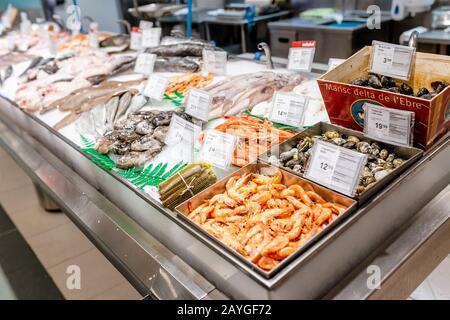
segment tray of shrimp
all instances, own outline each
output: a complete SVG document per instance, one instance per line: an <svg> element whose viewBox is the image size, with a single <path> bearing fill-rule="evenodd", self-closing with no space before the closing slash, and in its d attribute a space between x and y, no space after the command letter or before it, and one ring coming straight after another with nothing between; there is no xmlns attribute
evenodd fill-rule
<svg viewBox="0 0 450 320"><path fill-rule="evenodd" d="M356 201L333 191L303 179L284 170L265 163L257 162L246 166L180 205L176 209L179 216L193 227L198 237L216 251L237 262L239 266L270 279L304 252L316 241L323 236L355 210Z"/></svg>

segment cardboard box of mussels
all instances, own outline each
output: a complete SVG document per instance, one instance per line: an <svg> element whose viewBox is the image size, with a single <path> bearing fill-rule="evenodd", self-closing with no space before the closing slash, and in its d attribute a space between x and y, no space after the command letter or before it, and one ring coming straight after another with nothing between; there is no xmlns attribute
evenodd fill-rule
<svg viewBox="0 0 450 320"><path fill-rule="evenodd" d="M424 149L428 149L450 129L450 85L430 100L413 96L406 95L381 89L374 89L370 87L364 87L350 84L353 80L369 76L372 47L365 47L342 64L325 74L318 80L322 96L331 121L334 124L356 130L363 131L364 121L363 105L367 102L391 108L415 112L414 146ZM416 52L410 81L396 80L397 84L405 83L411 87L416 95L421 88L427 88L430 92L434 91L431 84L438 81L450 83L450 57L446 56Z"/></svg>

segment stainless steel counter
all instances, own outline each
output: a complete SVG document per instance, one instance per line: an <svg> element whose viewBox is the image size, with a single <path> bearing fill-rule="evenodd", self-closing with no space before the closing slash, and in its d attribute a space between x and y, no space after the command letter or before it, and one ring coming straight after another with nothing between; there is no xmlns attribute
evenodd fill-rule
<svg viewBox="0 0 450 320"><path fill-rule="evenodd" d="M449 215L448 186L450 182L450 134L443 139L418 162L388 186L368 204L362 207L294 261L273 279L256 278L246 273L236 260L209 244L171 211L164 210L148 196L125 181L105 171L90 161L78 147L35 117L20 110L14 103L0 98L0 145L8 151L33 179L38 184L51 195L67 214L91 240L142 294L161 299L251 298L256 299L301 298L363 298L390 297L399 283L405 294L412 289L404 285L405 268L427 271L444 256L448 242ZM366 266L374 264L381 268L382 290L369 290L366 285L368 277ZM427 272L416 272L413 281L407 277L408 284L419 282ZM419 258L438 252L432 260ZM419 211L431 201L430 207Z"/></svg>

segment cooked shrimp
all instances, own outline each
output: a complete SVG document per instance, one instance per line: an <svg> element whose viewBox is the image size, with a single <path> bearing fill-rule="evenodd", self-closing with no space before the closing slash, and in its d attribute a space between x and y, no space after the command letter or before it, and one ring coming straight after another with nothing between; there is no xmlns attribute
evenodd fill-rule
<svg viewBox="0 0 450 320"><path fill-rule="evenodd" d="M295 196L303 201L306 205L310 206L312 205L312 201L311 200L303 188L299 185L294 185L290 187L289 188L289 189L294 191L295 192Z"/></svg>
<svg viewBox="0 0 450 320"><path fill-rule="evenodd" d="M257 263L257 265L261 268L265 270L271 270L275 268L279 263L278 261L268 257L262 257Z"/></svg>
<svg viewBox="0 0 450 320"><path fill-rule="evenodd" d="M332 216L332 210L328 208L323 208L322 211L321 215L318 217L316 221L315 221L318 226L320 226L322 225L329 220Z"/></svg>
<svg viewBox="0 0 450 320"><path fill-rule="evenodd" d="M334 213L339 214L343 213L346 209L347 208L343 206L335 203L326 203L322 205L324 206L322 207L326 208L330 208Z"/></svg>
<svg viewBox="0 0 450 320"><path fill-rule="evenodd" d="M266 256L270 254L278 251L286 247L289 243L289 239L285 236L279 236L275 238L270 242L270 243L265 246L261 252L261 256Z"/></svg>
<svg viewBox="0 0 450 320"><path fill-rule="evenodd" d="M266 204L272 197L272 194L269 192L262 192L256 194L251 197L250 196L250 201L253 202L255 202L262 206Z"/></svg>
<svg viewBox="0 0 450 320"><path fill-rule="evenodd" d="M230 198L228 195L224 194L218 194L209 200L209 205L214 205L217 203L221 203L225 204L230 207L235 207L236 205L236 201Z"/></svg>
<svg viewBox="0 0 450 320"><path fill-rule="evenodd" d="M306 193L312 201L322 204L326 203L326 201L319 195L315 192L311 191L307 191Z"/></svg>

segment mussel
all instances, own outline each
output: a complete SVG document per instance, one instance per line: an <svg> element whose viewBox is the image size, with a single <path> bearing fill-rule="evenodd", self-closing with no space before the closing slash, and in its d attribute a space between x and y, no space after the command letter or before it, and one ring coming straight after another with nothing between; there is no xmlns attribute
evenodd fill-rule
<svg viewBox="0 0 450 320"><path fill-rule="evenodd" d="M373 88L377 89L381 89L383 87L381 82L378 76L376 75L370 75L369 78L368 85Z"/></svg>
<svg viewBox="0 0 450 320"><path fill-rule="evenodd" d="M390 77L384 76L382 76L381 79L381 83L383 88L388 89L396 87L396 84L394 79Z"/></svg>
<svg viewBox="0 0 450 320"><path fill-rule="evenodd" d="M414 95L414 89L413 91L412 87L405 83L402 83L400 87L400 93L406 95Z"/></svg>
<svg viewBox="0 0 450 320"><path fill-rule="evenodd" d="M369 83L369 79L366 77L360 77L362 78L358 78L350 82L350 84L360 86L367 86Z"/></svg>

